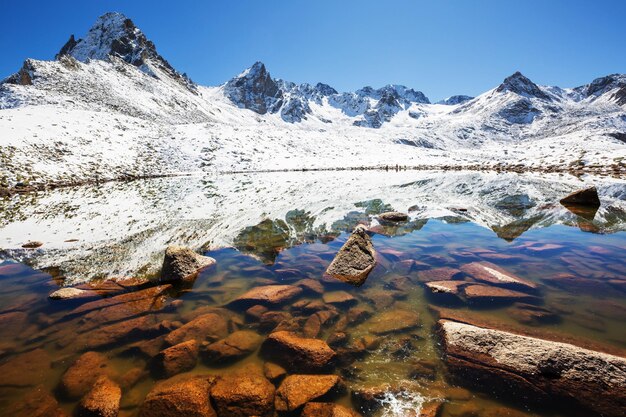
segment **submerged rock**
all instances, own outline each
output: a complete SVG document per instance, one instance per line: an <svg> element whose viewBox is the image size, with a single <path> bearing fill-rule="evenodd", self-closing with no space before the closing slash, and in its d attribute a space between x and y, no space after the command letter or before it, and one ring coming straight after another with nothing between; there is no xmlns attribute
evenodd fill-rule
<svg viewBox="0 0 626 417"><path fill-rule="evenodd" d="M331 393L339 391L343 388L343 383L340 377L336 375L289 375L283 381L276 392L275 407L278 412L289 412L294 411L301 407L308 402L316 399Z"/></svg>
<svg viewBox="0 0 626 417"><path fill-rule="evenodd" d="M595 186L593 186L588 188L574 192L560 200L560 203L565 206L572 205L576 205L594 207L600 207L601 203Z"/></svg>
<svg viewBox="0 0 626 417"><path fill-rule="evenodd" d="M347 408L338 404L330 403L308 402L304 407L300 416L303 417L361 417L361 414Z"/></svg>
<svg viewBox="0 0 626 417"><path fill-rule="evenodd" d="M35 386L45 381L46 375L49 371L51 366L51 359L48 353L44 350L40 348L28 352L19 354L0 365L0 387L5 386L20 387Z"/></svg>
<svg viewBox="0 0 626 417"><path fill-rule="evenodd" d="M221 340L207 346L202 349L202 355L204 360L209 363L222 363L239 359L244 357L255 351L260 345L262 341L262 337L255 332L247 330L241 330L233 333Z"/></svg>
<svg viewBox="0 0 626 417"><path fill-rule="evenodd" d="M122 395L121 388L107 377L100 377L95 383L91 389L80 402L77 409L77 415L80 417L117 417L119 412L121 396Z"/></svg>
<svg viewBox="0 0 626 417"><path fill-rule="evenodd" d="M195 318L189 322L168 334L165 338L165 342L172 346L182 342L190 340L194 340L201 342L205 340L214 341L221 339L227 336L228 332L228 321L218 314L212 313L208 313Z"/></svg>
<svg viewBox="0 0 626 417"><path fill-rule="evenodd" d="M211 396L220 417L245 417L249 416L270 417L274 415L274 403L275 389L271 382L262 375L255 372L246 371L237 373L219 378L211 390Z"/></svg>
<svg viewBox="0 0 626 417"><path fill-rule="evenodd" d="M537 284L523 279L517 276L512 273L501 268L496 265L489 262L473 262L462 266L461 265L461 270L475 279L479 281L516 290L529 291L534 291L538 288Z"/></svg>
<svg viewBox="0 0 626 417"><path fill-rule="evenodd" d="M299 337L297 334L286 331L278 331L269 335L262 346L262 351L264 355L293 372L316 372L331 369L334 365L333 361L336 355L335 351L331 349L325 341L319 339Z"/></svg>
<svg viewBox="0 0 626 417"><path fill-rule="evenodd" d="M197 341L192 339L167 348L160 352L153 360L155 367L156 374L161 377L168 378L179 373L191 370L196 366L199 348Z"/></svg>
<svg viewBox="0 0 626 417"><path fill-rule="evenodd" d="M524 400L530 396L535 400L553 403L557 400L578 404L583 407L606 416L619 416L626 407L626 358L581 348L573 345L545 340L492 329L488 329L453 321L439 320L438 325L446 362L450 371L462 381L468 381L472 384L495 389L506 389L506 394Z"/></svg>
<svg viewBox="0 0 626 417"><path fill-rule="evenodd" d="M339 251L327 269L326 274L344 282L357 286L362 285L376 264L375 255L375 251L371 239L364 226L360 225L354 229L352 234Z"/></svg>
<svg viewBox="0 0 626 417"><path fill-rule="evenodd" d="M100 297L96 292L70 287L65 287L52 292L49 296L50 299L57 300L82 299Z"/></svg>
<svg viewBox="0 0 626 417"><path fill-rule="evenodd" d="M418 313L406 310L395 309L393 310L389 310L376 315L368 322L370 332L377 335L381 335L405 331L419 326L420 322Z"/></svg>
<svg viewBox="0 0 626 417"><path fill-rule="evenodd" d="M60 388L64 395L70 399L78 399L89 391L98 379L103 376L110 376L111 374L108 365L106 356L98 352L90 351L84 353L66 370L61 379Z"/></svg>
<svg viewBox="0 0 626 417"><path fill-rule="evenodd" d="M518 301L527 302L538 301L537 297L521 292L502 288L483 285L470 285L464 288L464 292L465 296L469 302L479 303L490 302L498 303L499 302L511 302Z"/></svg>
<svg viewBox="0 0 626 417"><path fill-rule="evenodd" d="M54 397L43 386L39 385L30 391L24 396L2 410L4 415L14 417L67 417L66 413L60 408L58 403Z"/></svg>
<svg viewBox="0 0 626 417"><path fill-rule="evenodd" d="M302 288L292 285L267 285L263 286L255 287L251 289L231 302L230 304L237 305L253 305L258 304L273 305L277 305L285 303L294 298L302 293Z"/></svg>
<svg viewBox="0 0 626 417"><path fill-rule="evenodd" d="M198 254L188 248L177 246L168 246L165 252L161 276L161 281L192 281L200 271L216 263L215 259Z"/></svg>
<svg viewBox="0 0 626 417"><path fill-rule="evenodd" d="M139 417L217 417L210 400L209 393L211 387L214 382L214 377L195 376L182 379L174 378L157 383L147 395L140 409Z"/></svg>

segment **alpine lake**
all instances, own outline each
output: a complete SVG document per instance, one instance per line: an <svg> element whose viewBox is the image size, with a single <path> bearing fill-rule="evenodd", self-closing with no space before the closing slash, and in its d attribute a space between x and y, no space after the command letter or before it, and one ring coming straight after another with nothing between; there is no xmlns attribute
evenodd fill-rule
<svg viewBox="0 0 626 417"><path fill-rule="evenodd" d="M586 351L626 358L626 179L610 177L469 172L347 171L216 175L164 178L66 188L13 196L0 201L0 416L118 415L114 409L88 414L89 403L113 402L120 389L119 416L195 416L294 415L432 416L451 417L540 416L561 417L603 415L606 404L625 404L623 379L589 404L586 396L547 388L527 389L525 375L459 360L451 362L439 321L446 320L581 348L578 358L584 363ZM358 224L366 226L375 252L375 265L362 286L352 286L324 273ZM165 250L168 245L182 245L217 261L190 280L170 282L160 274ZM571 210L558 203L562 197L590 185L596 186L602 203L599 209ZM489 284L476 270L477 265L531 285L524 289ZM49 299L51 292L67 287L80 289L80 297ZM391 210L409 214L407 221L383 222L378 216ZM312 407L305 403L334 403L346 408ZM267 295L261 289L279 285L282 291ZM294 375L315 375L302 381L288 380ZM604 415L625 415L624 407ZM269 341L277 333L290 340ZM446 281L447 290L430 283ZM40 240L34 249L21 247ZM103 389L94 395L94 383Z"/></svg>

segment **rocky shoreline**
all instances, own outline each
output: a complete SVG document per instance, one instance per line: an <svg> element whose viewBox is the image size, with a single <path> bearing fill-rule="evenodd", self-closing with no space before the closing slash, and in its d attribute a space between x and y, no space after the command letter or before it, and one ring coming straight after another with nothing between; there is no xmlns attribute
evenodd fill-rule
<svg viewBox="0 0 626 417"><path fill-rule="evenodd" d="M608 165L576 166L559 166L555 165L538 168L521 164L507 164L499 163L490 165L484 164L460 165L419 165L415 166L399 165L356 166L352 167L317 168L285 169L248 170L219 171L214 173L219 175L232 174L273 173L290 172L316 172L339 171L441 171L464 171L510 173L535 173L542 174L555 173L568 174L579 177L585 174L621 178L626 178L626 164L620 163ZM0 186L0 198L10 197L17 194L25 194L59 188L76 187L90 185L96 185L108 182L129 182L138 180L196 175L198 173L165 173L167 174L125 175L104 179L87 179L76 181L50 181L41 183L35 182L11 186Z"/></svg>

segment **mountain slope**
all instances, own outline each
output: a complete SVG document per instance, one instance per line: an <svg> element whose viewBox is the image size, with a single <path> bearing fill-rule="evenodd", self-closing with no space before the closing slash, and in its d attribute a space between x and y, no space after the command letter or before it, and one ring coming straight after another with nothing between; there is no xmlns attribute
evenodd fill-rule
<svg viewBox="0 0 626 417"><path fill-rule="evenodd" d="M624 170L626 119L626 75L613 74L573 89L539 86L518 72L506 78L499 86L475 98L460 95L435 105L422 93L398 84L376 89L367 86L354 92L339 92L325 84L297 84L272 77L264 64L259 62L219 87L199 86L177 71L157 52L154 44L126 17L116 12L104 14L81 40L72 36L53 61L26 60L20 70L0 83L0 187L18 184L70 183L135 176L147 176L204 171L222 171L331 168L390 165L479 166L521 165L532 169L605 166Z"/></svg>

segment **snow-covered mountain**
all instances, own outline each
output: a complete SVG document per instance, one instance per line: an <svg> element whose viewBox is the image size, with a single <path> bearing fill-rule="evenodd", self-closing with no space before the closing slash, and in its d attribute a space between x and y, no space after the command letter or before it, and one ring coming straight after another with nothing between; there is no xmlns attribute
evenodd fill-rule
<svg viewBox="0 0 626 417"><path fill-rule="evenodd" d="M186 75L176 70L157 51L155 46L131 20L118 13L104 14L81 40L71 36L52 62L27 59L20 70L0 83L0 188L22 183L73 183L82 181L179 173L183 172L329 168L395 165L465 166L500 167L507 165L549 169L604 167L612 171L626 169L626 75L612 74L577 88L541 87L518 72L506 78L499 86L477 97L455 96L433 105L422 92L396 84L379 88L365 87L353 92L338 92L327 84L297 84L273 77L261 61L219 87L206 87L195 84Z"/></svg>

